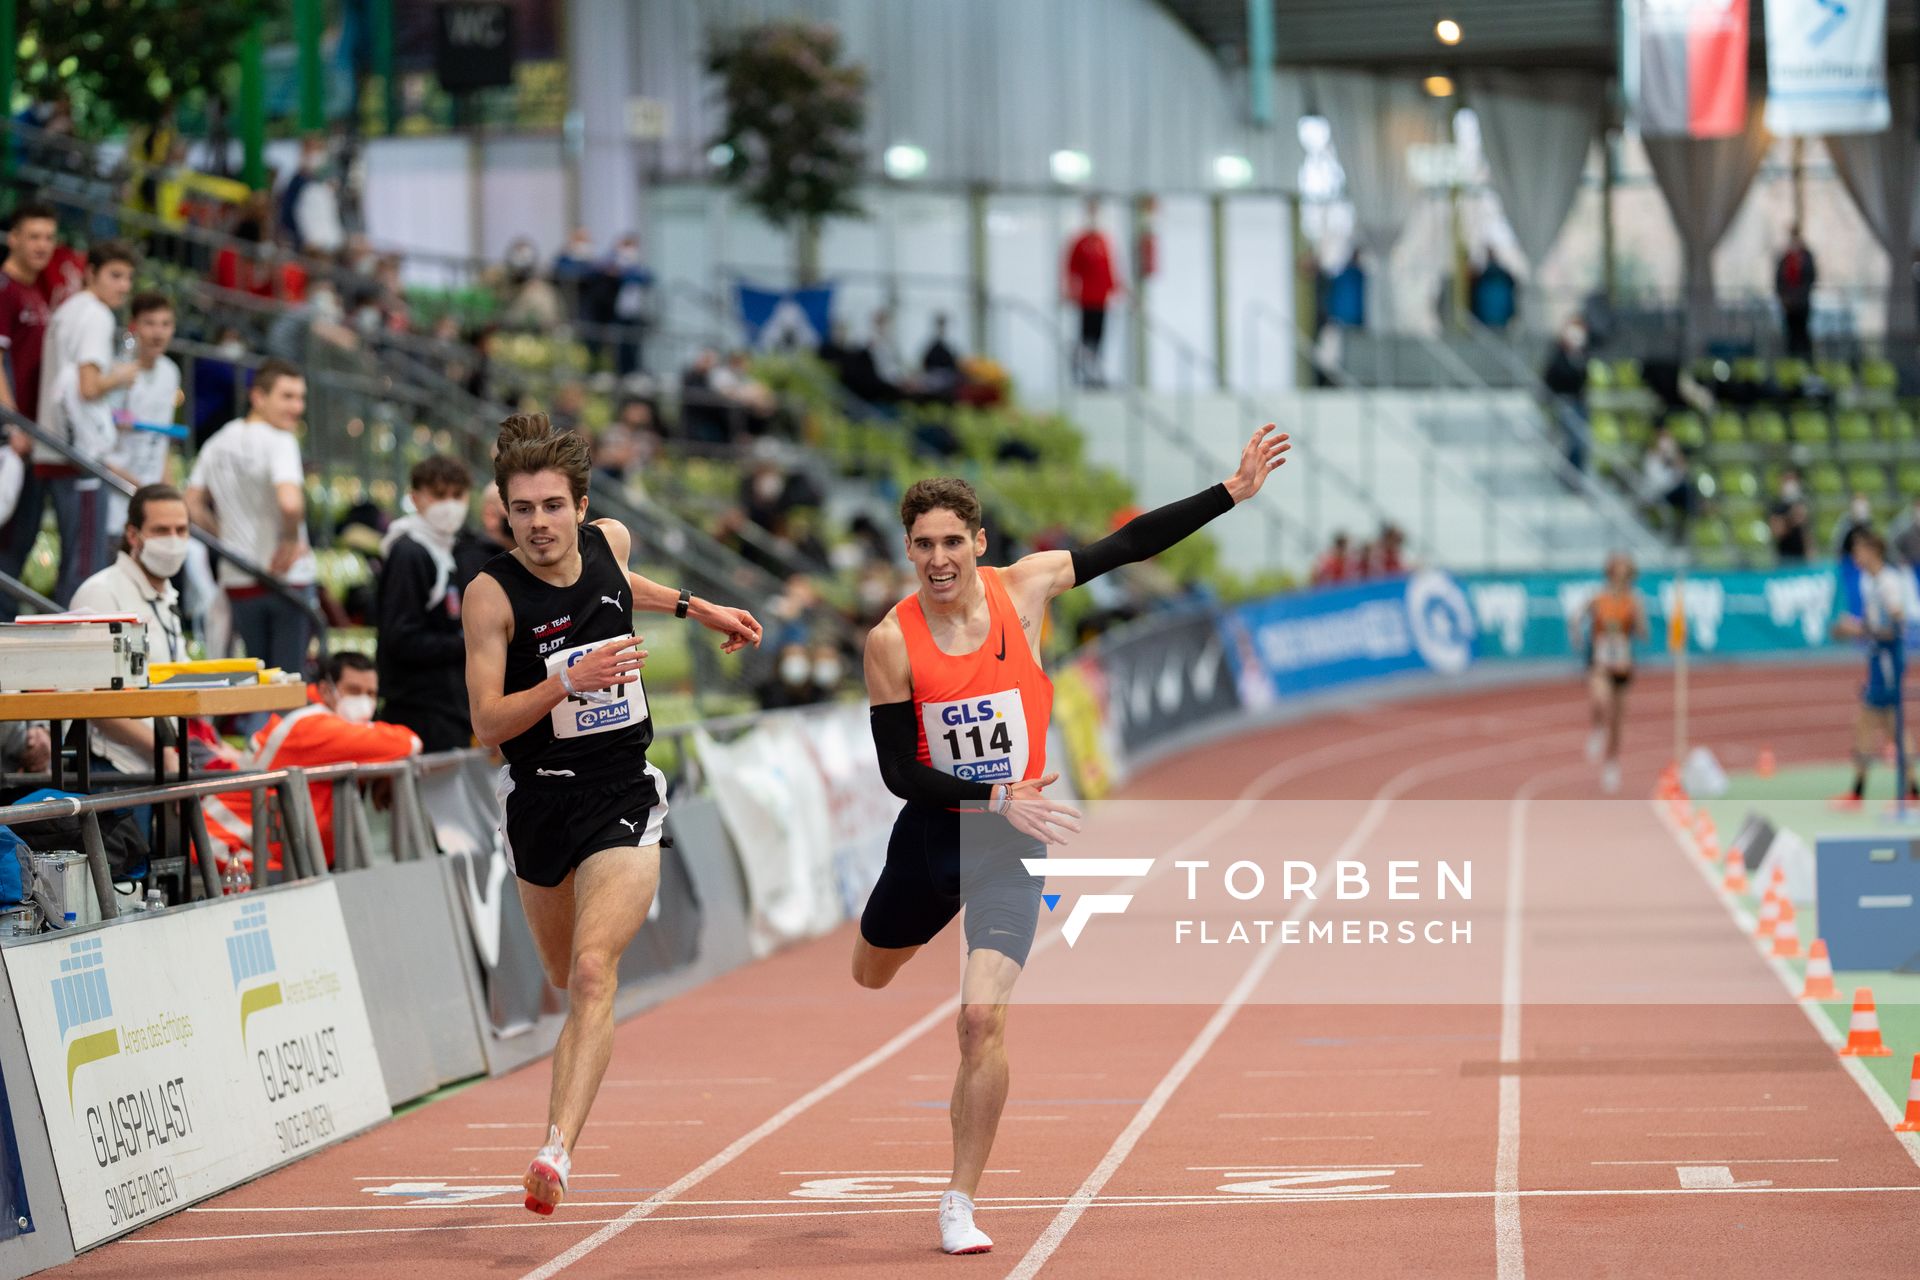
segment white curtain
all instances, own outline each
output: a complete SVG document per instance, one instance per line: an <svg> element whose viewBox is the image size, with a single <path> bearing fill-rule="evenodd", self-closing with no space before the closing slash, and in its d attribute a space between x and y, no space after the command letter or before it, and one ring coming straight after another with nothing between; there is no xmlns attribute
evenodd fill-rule
<svg viewBox="0 0 1920 1280"><path fill-rule="evenodd" d="M1569 72L1518 74L1490 71L1467 76L1467 102L1478 118L1490 176L1507 221L1536 275L1566 222L1578 191L1592 143L1602 126L1606 84L1601 76Z"/></svg>
<svg viewBox="0 0 1920 1280"><path fill-rule="evenodd" d="M1328 120L1335 151L1344 174L1346 195L1354 210L1356 239L1365 252L1371 286L1368 312L1372 327L1388 331L1396 327L1388 278L1390 257L1422 195L1409 166L1409 149L1418 145L1435 145L1450 142L1449 111L1409 77L1392 78L1357 72L1322 71L1311 73L1310 88L1317 111Z"/></svg>
<svg viewBox="0 0 1920 1280"><path fill-rule="evenodd" d="M1915 283L1912 269L1916 243L1920 243L1920 199L1916 199L1916 186L1920 181L1920 143L1916 143L1916 127L1920 120L1920 74L1911 66L1891 69L1888 86L1892 117L1888 130L1877 134L1832 135L1825 138L1830 156L1855 205L1887 253L1890 263L1886 326L1889 335L1912 333L1916 323Z"/></svg>
<svg viewBox="0 0 1920 1280"><path fill-rule="evenodd" d="M1757 99L1750 108L1745 132L1722 139L1650 138L1643 140L1649 161L1681 238L1685 263L1685 304L1690 340L1697 344L1708 334L1715 312L1711 256L1749 190L1770 140L1761 122L1762 104Z"/></svg>

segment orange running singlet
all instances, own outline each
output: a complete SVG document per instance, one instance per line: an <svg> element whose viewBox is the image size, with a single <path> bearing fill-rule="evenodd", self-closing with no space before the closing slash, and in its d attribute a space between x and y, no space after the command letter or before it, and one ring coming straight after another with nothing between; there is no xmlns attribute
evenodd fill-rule
<svg viewBox="0 0 1920 1280"><path fill-rule="evenodd" d="M920 762L963 780L1003 784L1044 776L1047 735L1053 694L1051 682L1033 654L1019 623L1019 617L995 568L979 568L990 614L987 641L972 654L948 655L936 645L917 593L902 601L897 610L909 658L915 715L919 723L918 756Z"/></svg>
<svg viewBox="0 0 1920 1280"><path fill-rule="evenodd" d="M1633 665L1632 643L1639 627L1640 607L1638 599L1632 595L1622 596L1607 591L1594 596L1592 604L1592 643L1593 663L1606 671L1618 673L1630 672Z"/></svg>

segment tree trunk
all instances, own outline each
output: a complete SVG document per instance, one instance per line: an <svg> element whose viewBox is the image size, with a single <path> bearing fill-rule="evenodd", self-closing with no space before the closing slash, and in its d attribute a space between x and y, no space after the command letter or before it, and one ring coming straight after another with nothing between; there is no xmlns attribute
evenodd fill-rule
<svg viewBox="0 0 1920 1280"><path fill-rule="evenodd" d="M797 285L804 287L816 283L820 276L819 258L820 254L821 228L819 220L812 218L802 218L796 227L795 246L795 269Z"/></svg>

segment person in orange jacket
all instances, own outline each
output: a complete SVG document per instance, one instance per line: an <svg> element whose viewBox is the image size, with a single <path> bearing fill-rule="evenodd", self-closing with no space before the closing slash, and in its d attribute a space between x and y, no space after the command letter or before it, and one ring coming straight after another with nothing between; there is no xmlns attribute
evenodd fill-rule
<svg viewBox="0 0 1920 1280"><path fill-rule="evenodd" d="M363 653L342 650L327 658L323 681L309 690L309 705L282 716L276 715L251 739L252 768L314 767L349 762L370 764L389 762L421 752L421 741L409 728L372 719L379 692L375 663ZM251 794L241 792L222 795L205 807L210 832L251 863ZM310 783L310 793L327 864L334 863L333 783ZM279 868L278 847L272 851L270 866Z"/></svg>

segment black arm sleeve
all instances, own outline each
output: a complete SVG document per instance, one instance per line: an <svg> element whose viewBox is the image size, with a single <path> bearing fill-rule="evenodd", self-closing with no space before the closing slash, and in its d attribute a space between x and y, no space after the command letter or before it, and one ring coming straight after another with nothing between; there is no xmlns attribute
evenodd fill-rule
<svg viewBox="0 0 1920 1280"><path fill-rule="evenodd" d="M1140 515L1110 535L1071 553L1076 587L1123 565L1148 559L1177 544L1215 518L1231 510L1234 503L1223 482L1197 494Z"/></svg>
<svg viewBox="0 0 1920 1280"><path fill-rule="evenodd" d="M897 702L872 706L870 720L881 772L889 791L906 801L944 807L982 801L990 797L993 784L958 779L918 761L916 728L911 702Z"/></svg>

